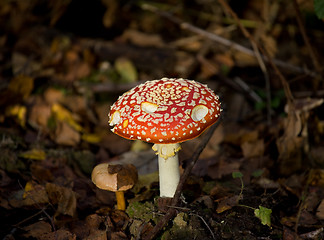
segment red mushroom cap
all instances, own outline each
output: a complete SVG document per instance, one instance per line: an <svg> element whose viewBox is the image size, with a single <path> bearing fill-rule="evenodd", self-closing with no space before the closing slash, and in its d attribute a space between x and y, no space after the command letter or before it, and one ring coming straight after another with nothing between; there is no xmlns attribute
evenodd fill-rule
<svg viewBox="0 0 324 240"><path fill-rule="evenodd" d="M216 122L220 115L221 110L219 98L214 92L205 85L192 80L163 78L159 80L148 81L135 87L122 95L112 106L109 115L109 121L110 125L115 127L111 131L125 138L134 140L137 139L152 143L161 143L165 144L182 142L196 137L201 134L204 130Z"/></svg>

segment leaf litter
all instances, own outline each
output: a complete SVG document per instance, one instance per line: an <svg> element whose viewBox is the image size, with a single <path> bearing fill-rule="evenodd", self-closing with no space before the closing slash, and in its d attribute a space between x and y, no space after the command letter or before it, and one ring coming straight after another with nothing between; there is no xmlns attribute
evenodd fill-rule
<svg viewBox="0 0 324 240"><path fill-rule="evenodd" d="M0 38L0 149L0 220L2 225L0 235L2 239L147 239L164 215L158 208L158 171L155 156L150 144L122 139L109 131L107 115L111 104L124 92L142 81L168 76L190 78L207 84L223 99L224 117L205 148L182 189L181 202L175 207L176 215L169 220L158 236L162 239L323 239L324 204L323 141L324 132L323 97L323 72L319 72L309 48L301 40L301 26L294 23L298 16L293 6L284 2L248 1L245 6L231 5L240 19L241 27L221 0L216 3L197 1L190 3L183 2L177 8L171 1L134 3L109 0L99 6L94 3L86 3L87 23L82 20L73 1L50 1L45 4L34 2L0 3L0 16L9 22L0 24L2 31ZM115 194L94 187L90 175L95 165L104 162L135 164L139 173L139 180L133 189L126 192L127 208L125 212L116 209ZM255 52L238 28L248 29L269 55L267 71L260 71L259 60L252 56ZM306 22L307 36L320 58L322 51L323 23L313 19L312 24ZM181 171L185 171L194 150L204 136L182 144L183 149L180 153ZM296 0L302 12L315 16L311 5ZM271 63L278 67L284 79L275 76L277 70L271 68ZM265 75L269 76L271 89L266 88ZM74 21L81 21L82 32L78 31ZM217 37L224 37L228 42L224 45L214 41L223 41ZM266 99L268 91L273 99ZM279 94L285 92L287 100ZM321 10L317 3L316 12Z"/></svg>

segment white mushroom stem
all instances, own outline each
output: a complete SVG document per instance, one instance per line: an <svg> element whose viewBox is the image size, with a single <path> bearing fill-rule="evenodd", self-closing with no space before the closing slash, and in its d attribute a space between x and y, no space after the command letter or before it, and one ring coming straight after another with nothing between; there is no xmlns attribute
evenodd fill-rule
<svg viewBox="0 0 324 240"><path fill-rule="evenodd" d="M152 148L156 153L158 155L159 171L160 196L161 197L168 197L172 198L174 195L178 185L180 178L178 152L181 149L180 144L176 143L177 144L155 144Z"/></svg>

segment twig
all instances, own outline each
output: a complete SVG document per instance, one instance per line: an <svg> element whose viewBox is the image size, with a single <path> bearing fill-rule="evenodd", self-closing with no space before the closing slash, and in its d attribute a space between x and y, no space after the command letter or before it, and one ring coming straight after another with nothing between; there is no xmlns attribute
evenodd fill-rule
<svg viewBox="0 0 324 240"><path fill-rule="evenodd" d="M238 77L234 77L233 80L243 91L244 92L252 99L257 103L263 102L262 101L262 100L260 96L254 91L253 92L253 88L252 90L251 87L240 78Z"/></svg>
<svg viewBox="0 0 324 240"><path fill-rule="evenodd" d="M194 213L190 213L189 215L191 215L199 217L203 222L206 226L210 232L212 236L213 239L216 239L214 233L213 232L203 217L199 215Z"/></svg>
<svg viewBox="0 0 324 240"><path fill-rule="evenodd" d="M324 232L324 228L322 227L320 228L315 230L307 233L302 234L299 236L303 239L321 239L318 237L320 237L319 235Z"/></svg>
<svg viewBox="0 0 324 240"><path fill-rule="evenodd" d="M316 70L318 73L322 73L322 67L318 60L316 55L311 45L304 26L301 16L300 10L298 4L296 0L291 1L293 2L294 8L296 12L296 16L297 22L299 26L303 39L308 50L314 66ZM315 78L314 81L316 81L314 85L315 92L318 86L319 78ZM321 79L321 74L319 76Z"/></svg>
<svg viewBox="0 0 324 240"><path fill-rule="evenodd" d="M183 21L169 13L164 11L161 11L157 8L151 5L147 4L141 4L142 9L150 11L155 13L179 25L183 29L187 30L217 42L223 45L252 56L255 56L255 52L252 50L234 42L229 40L210 32L204 30L188 23ZM306 74L310 76L317 76L317 73L310 71L306 69L295 66L283 61L277 59L273 59L273 63L281 67L297 73L302 73ZM269 61L269 57L262 55L260 56L267 62Z"/></svg>
<svg viewBox="0 0 324 240"><path fill-rule="evenodd" d="M80 87L86 87L86 88L90 87L91 91L96 92L94 93L109 92L123 92L132 88L140 84L146 82L144 81L136 81L138 82L131 83L117 84L109 82L102 83L90 86L88 85L80 85Z"/></svg>
<svg viewBox="0 0 324 240"><path fill-rule="evenodd" d="M271 67L272 67L279 78L283 86L286 98L287 98L287 103L289 107L289 112L287 116L291 118L287 121L291 120L292 122L294 115L295 117L295 112L294 99L287 81L282 74L270 56L270 55L267 50L261 47L246 29L240 22L238 17L236 14L227 3L223 0L218 0L221 5L230 13L236 22L238 26L246 38L247 38L257 46L260 51L266 58Z"/></svg>
<svg viewBox="0 0 324 240"><path fill-rule="evenodd" d="M215 239L215 236L213 232L203 217L196 213L189 213L189 215L196 216L200 218L206 226L210 232L211 234L213 239ZM172 206L168 206L168 207L181 210L181 211L185 212L189 212L191 210L190 208L182 207Z"/></svg>
<svg viewBox="0 0 324 240"><path fill-rule="evenodd" d="M266 96L266 100L267 118L267 124L270 125L271 123L271 94L270 81L266 66L264 62L264 59L261 55L257 45L252 41L251 42L252 48L254 49L256 58L263 73L265 81Z"/></svg>
<svg viewBox="0 0 324 240"><path fill-rule="evenodd" d="M31 198L33 202L34 202L37 207L41 208L42 209L40 211L44 213L45 215L49 220L53 230L55 233L55 239L57 239L57 236L55 224L53 218L46 212L44 208L42 208L41 207L37 202L32 196L29 196L27 197ZM24 189L24 188L18 179L18 184L23 191ZM40 213L38 213L32 216L36 216ZM23 223L25 221L21 221L19 224ZM18 224L15 225L18 226Z"/></svg>
<svg viewBox="0 0 324 240"><path fill-rule="evenodd" d="M203 136L202 140L195 151L190 159L190 161L181 177L175 194L170 205L170 207L166 214L164 216L150 232L146 237L145 240L149 240L154 239L164 226L168 223L171 218L175 216L177 210L173 207L177 205L181 195L182 189L191 171L198 159L201 153L207 144L214 132L216 128L217 128L221 121L221 119L219 119L215 124L211 126L208 132Z"/></svg>

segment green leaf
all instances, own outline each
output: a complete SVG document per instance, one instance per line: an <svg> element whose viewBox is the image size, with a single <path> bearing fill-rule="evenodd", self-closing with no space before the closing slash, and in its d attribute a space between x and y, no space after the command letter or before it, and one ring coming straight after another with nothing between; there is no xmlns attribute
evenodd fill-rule
<svg viewBox="0 0 324 240"><path fill-rule="evenodd" d="M267 226L271 227L271 217L270 219L272 211L273 210L260 206L259 205L259 209L255 209L254 213L256 217L260 219L262 224L265 225L269 225Z"/></svg>
<svg viewBox="0 0 324 240"><path fill-rule="evenodd" d="M234 179L237 178L242 178L243 176L244 175L240 172L234 172L233 171L232 176Z"/></svg>
<svg viewBox="0 0 324 240"><path fill-rule="evenodd" d="M252 174L252 176L256 178L261 176L264 172L264 170L262 169L257 169L259 170L255 170Z"/></svg>
<svg viewBox="0 0 324 240"><path fill-rule="evenodd" d="M314 9L316 14L318 18L323 19L324 17L324 1L322 0L314 0Z"/></svg>

